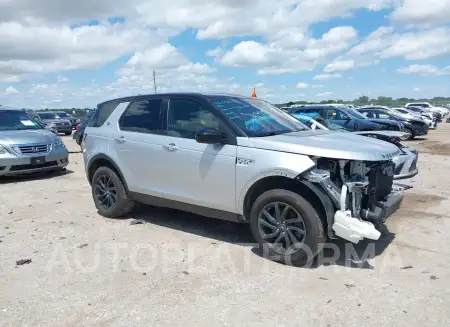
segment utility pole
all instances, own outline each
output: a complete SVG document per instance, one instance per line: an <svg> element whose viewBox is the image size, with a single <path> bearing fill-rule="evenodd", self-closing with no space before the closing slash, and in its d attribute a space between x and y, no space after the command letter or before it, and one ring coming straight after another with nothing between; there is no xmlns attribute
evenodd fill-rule
<svg viewBox="0 0 450 327"><path fill-rule="evenodd" d="M155 70L153 70L153 74L154 86L154 92L156 95L156 75Z"/></svg>

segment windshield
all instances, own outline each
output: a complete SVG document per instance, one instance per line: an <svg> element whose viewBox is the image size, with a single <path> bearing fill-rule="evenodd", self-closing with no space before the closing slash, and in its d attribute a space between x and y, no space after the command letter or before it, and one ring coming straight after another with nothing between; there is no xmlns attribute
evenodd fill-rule
<svg viewBox="0 0 450 327"><path fill-rule="evenodd" d="M42 119L47 120L54 119L58 119L60 118L57 114L53 113L38 113L38 116Z"/></svg>
<svg viewBox="0 0 450 327"><path fill-rule="evenodd" d="M29 116L26 112L18 110L0 110L0 131L15 130L31 130L42 129L42 127L39 123Z"/></svg>
<svg viewBox="0 0 450 327"><path fill-rule="evenodd" d="M208 96L209 100L220 110L226 115L249 137L259 137L275 135L306 130L310 130L304 124L267 102L257 99L252 99L221 96Z"/></svg>
<svg viewBox="0 0 450 327"><path fill-rule="evenodd" d="M57 113L57 117L58 116L61 118L68 118L72 117L68 114L64 112L60 112L62 113Z"/></svg>
<svg viewBox="0 0 450 327"><path fill-rule="evenodd" d="M354 109L352 108L348 108L346 109L345 110L346 114L347 113L354 118L361 119L367 119L367 117L366 117Z"/></svg>

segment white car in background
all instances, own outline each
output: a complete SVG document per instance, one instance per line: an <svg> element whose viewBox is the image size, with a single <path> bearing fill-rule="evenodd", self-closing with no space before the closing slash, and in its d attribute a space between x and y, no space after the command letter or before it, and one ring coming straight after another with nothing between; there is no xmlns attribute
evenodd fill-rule
<svg viewBox="0 0 450 327"><path fill-rule="evenodd" d="M432 112L438 112L443 116L447 115L449 113L449 109L442 107L438 107L434 106L427 102L421 102L419 103L407 103L405 106L406 108L411 106L416 107L423 107L421 108L427 109Z"/></svg>
<svg viewBox="0 0 450 327"><path fill-rule="evenodd" d="M402 114L406 117L410 118L411 119L416 119L420 118L421 119L426 123L427 123L430 129L435 129L437 126L437 122L432 119L431 120L429 116L422 115L408 109L400 107L393 107L395 108L390 108L401 114Z"/></svg>

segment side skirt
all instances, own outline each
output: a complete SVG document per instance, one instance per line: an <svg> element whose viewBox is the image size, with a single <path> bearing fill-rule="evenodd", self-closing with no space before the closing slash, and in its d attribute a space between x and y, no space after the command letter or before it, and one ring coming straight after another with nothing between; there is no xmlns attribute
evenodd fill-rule
<svg viewBox="0 0 450 327"><path fill-rule="evenodd" d="M199 206L177 201L165 199L160 197L152 196L144 194L133 192L129 192L129 196L134 200L152 206L169 208L192 213L206 217L218 219L235 222L242 222L242 220L238 214L230 212Z"/></svg>

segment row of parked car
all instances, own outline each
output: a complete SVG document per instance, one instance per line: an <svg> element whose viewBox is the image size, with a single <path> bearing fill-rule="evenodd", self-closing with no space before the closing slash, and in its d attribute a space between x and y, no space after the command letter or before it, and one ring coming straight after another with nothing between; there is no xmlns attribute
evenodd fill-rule
<svg viewBox="0 0 450 327"><path fill-rule="evenodd" d="M100 104L81 121L74 136L82 147L87 180L91 185L93 201L100 214L106 217L126 216L137 202L178 209L210 217L248 224L255 240L268 258L288 264L302 264L312 259L321 251L326 240L340 238L356 243L365 238L376 240L381 236L380 227L388 217L400 207L406 186L394 183L394 179L417 175L417 153L413 148L402 145L400 141L428 133L430 126L423 120L404 118L390 108L369 107L355 108L339 105L315 105L290 107L286 112L260 99L224 94L174 93L135 96L111 100ZM0 108L0 175L15 174L16 161L27 165L21 172L60 168L68 164L67 150L58 137L26 111ZM378 113L386 113L397 119L382 116Z"/></svg>

